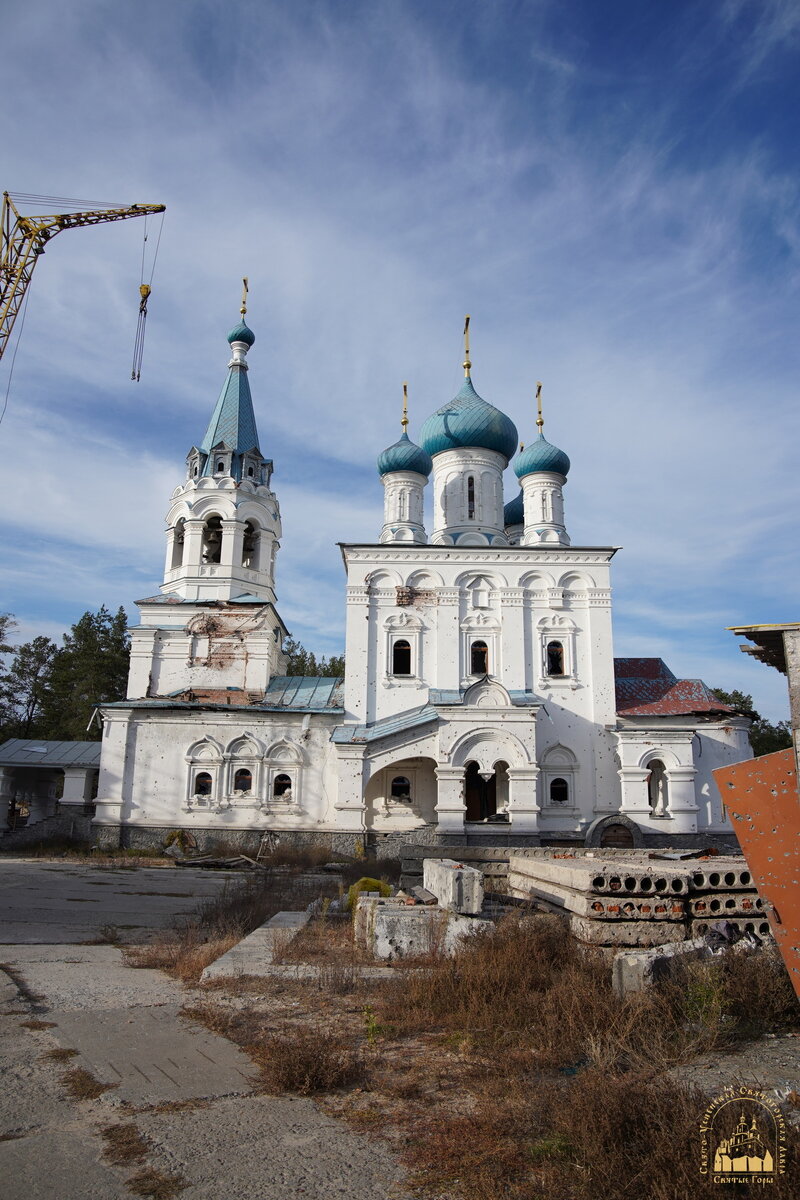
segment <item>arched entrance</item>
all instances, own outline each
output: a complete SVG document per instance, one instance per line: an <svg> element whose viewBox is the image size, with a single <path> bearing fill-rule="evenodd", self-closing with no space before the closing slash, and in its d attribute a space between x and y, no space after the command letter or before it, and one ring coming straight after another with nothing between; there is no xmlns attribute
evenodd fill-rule
<svg viewBox="0 0 800 1200"><path fill-rule="evenodd" d="M465 773L465 797L466 811L465 818L467 822L483 821L497 813L497 782L496 773L492 774L488 780L481 775L478 763L471 760L467 765Z"/></svg>

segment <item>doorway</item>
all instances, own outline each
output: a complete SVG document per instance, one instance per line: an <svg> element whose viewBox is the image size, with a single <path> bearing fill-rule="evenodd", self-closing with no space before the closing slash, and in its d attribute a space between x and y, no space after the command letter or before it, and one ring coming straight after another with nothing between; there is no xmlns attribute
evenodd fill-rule
<svg viewBox="0 0 800 1200"><path fill-rule="evenodd" d="M465 773L465 795L466 811L465 818L467 822L483 821L488 817L496 815L497 809L497 783L495 773L487 781L480 775L478 763L470 762L467 766Z"/></svg>

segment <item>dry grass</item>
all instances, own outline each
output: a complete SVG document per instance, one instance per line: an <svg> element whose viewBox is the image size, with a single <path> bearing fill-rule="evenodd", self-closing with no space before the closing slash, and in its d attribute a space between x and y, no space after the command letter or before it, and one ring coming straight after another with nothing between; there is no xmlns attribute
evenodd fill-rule
<svg viewBox="0 0 800 1200"><path fill-rule="evenodd" d="M193 916L180 922L173 931L146 945L126 948L126 960L131 967L161 969L187 983L197 983L204 968L253 930L279 911L300 911L320 894L319 882L306 881L291 874L266 872L241 877L227 882L219 894L203 901ZM338 884L332 878L327 888L333 896L338 892Z"/></svg>
<svg viewBox="0 0 800 1200"><path fill-rule="evenodd" d="M176 1175L167 1175L149 1166L131 1177L126 1182L126 1186L137 1195L154 1200L171 1200L189 1185L183 1177Z"/></svg>
<svg viewBox="0 0 800 1200"><path fill-rule="evenodd" d="M103 1152L103 1157L115 1164L125 1164L137 1161L146 1157L150 1149L147 1142L133 1123L104 1126L100 1131L107 1144Z"/></svg>
<svg viewBox="0 0 800 1200"><path fill-rule="evenodd" d="M165 935L143 946L131 947L125 955L129 966L141 969L160 969L186 983L196 983L205 968L234 946L241 939L232 933L220 938L206 938L196 927L192 926L182 931L180 936Z"/></svg>
<svg viewBox="0 0 800 1200"><path fill-rule="evenodd" d="M94 1100L107 1091L118 1085L103 1083L84 1068L74 1068L63 1075L61 1080L62 1086L66 1092L72 1099L81 1100Z"/></svg>
<svg viewBox="0 0 800 1200"><path fill-rule="evenodd" d="M35 1031L39 1031L57 1027L55 1022L51 1022L35 1019L31 1019L25 1021L19 1022L20 1026Z"/></svg>
<svg viewBox="0 0 800 1200"><path fill-rule="evenodd" d="M78 1050L58 1047L44 1053L43 1058L49 1060L57 1062L64 1062L78 1055Z"/></svg>
<svg viewBox="0 0 800 1200"><path fill-rule="evenodd" d="M299 1028L288 1034L264 1037L257 1045L255 1057L260 1067L265 1089L274 1094L287 1092L302 1095L331 1091L358 1083L364 1078L365 1064L362 1053L349 1041L334 1038L319 1028Z"/></svg>

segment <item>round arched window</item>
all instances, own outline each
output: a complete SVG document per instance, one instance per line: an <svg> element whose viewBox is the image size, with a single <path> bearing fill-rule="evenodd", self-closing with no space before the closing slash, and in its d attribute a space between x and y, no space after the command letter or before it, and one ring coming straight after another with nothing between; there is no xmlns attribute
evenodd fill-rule
<svg viewBox="0 0 800 1200"><path fill-rule="evenodd" d="M550 802L556 804L566 804L569 799L569 788L567 780L563 778L556 778L551 781L549 790L550 796Z"/></svg>
<svg viewBox="0 0 800 1200"><path fill-rule="evenodd" d="M471 643L471 674L476 675L485 675L489 673L488 649L486 641L478 640Z"/></svg>
<svg viewBox="0 0 800 1200"><path fill-rule="evenodd" d="M196 775L195 780L194 793L199 796L210 796L212 789L212 776L207 772L201 772Z"/></svg>
<svg viewBox="0 0 800 1200"><path fill-rule="evenodd" d="M393 799L410 800L410 781L405 776L397 776L392 780L391 787L391 796Z"/></svg>
<svg viewBox="0 0 800 1200"><path fill-rule="evenodd" d="M275 776L273 788L273 797L287 796L287 793L291 794L292 786L292 782L290 776L284 773L281 773Z"/></svg>
<svg viewBox="0 0 800 1200"><path fill-rule="evenodd" d="M250 770L245 768L241 768L236 771L234 779L234 790L246 793L252 792L252 775Z"/></svg>

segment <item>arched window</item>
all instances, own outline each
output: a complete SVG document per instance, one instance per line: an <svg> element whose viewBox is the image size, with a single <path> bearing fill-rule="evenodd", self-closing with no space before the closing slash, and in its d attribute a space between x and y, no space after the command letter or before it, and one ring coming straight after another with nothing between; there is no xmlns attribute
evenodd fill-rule
<svg viewBox="0 0 800 1200"><path fill-rule="evenodd" d="M225 470L225 463L221 460L217 462L216 471L217 474L222 474Z"/></svg>
<svg viewBox="0 0 800 1200"><path fill-rule="evenodd" d="M254 477L254 467L250 466L247 473L250 478Z"/></svg>
<svg viewBox="0 0 800 1200"><path fill-rule="evenodd" d="M649 773L647 779L648 799L653 817L664 817L668 815L669 800L668 789L668 783L665 765L661 759L653 759L647 764Z"/></svg>
<svg viewBox="0 0 800 1200"><path fill-rule="evenodd" d="M475 486L474 477L470 475L467 480L467 499L468 519L474 519L475 515Z"/></svg>
<svg viewBox="0 0 800 1200"><path fill-rule="evenodd" d="M217 514L208 518L203 528L202 549L202 559L204 563L213 564L219 564L221 559L222 529L222 520Z"/></svg>
<svg viewBox="0 0 800 1200"><path fill-rule="evenodd" d="M252 522L248 521L245 525L242 547L242 565L249 569L256 570L258 566L259 533L256 527Z"/></svg>
<svg viewBox="0 0 800 1200"><path fill-rule="evenodd" d="M195 465L193 471L193 477L195 477L198 475L198 471L199 469L197 465Z"/></svg>
<svg viewBox="0 0 800 1200"><path fill-rule="evenodd" d="M410 676L412 672L411 669L411 646L409 641L405 639L398 639L393 643L392 650L392 674L400 676Z"/></svg>
<svg viewBox="0 0 800 1200"><path fill-rule="evenodd" d="M393 779L391 785L391 796L393 799L410 800L410 782L406 777L398 776Z"/></svg>
<svg viewBox="0 0 800 1200"><path fill-rule="evenodd" d="M569 786L567 780L563 778L556 778L550 781L549 795L551 803L558 804L566 804L569 800Z"/></svg>
<svg viewBox="0 0 800 1200"><path fill-rule="evenodd" d="M559 676L564 675L564 652L562 643L558 641L550 641L547 645L547 674L551 676Z"/></svg>
<svg viewBox="0 0 800 1200"><path fill-rule="evenodd" d="M476 675L485 675L489 673L488 647L485 641L479 640L471 643L471 674Z"/></svg>
<svg viewBox="0 0 800 1200"><path fill-rule="evenodd" d="M199 772L195 778L194 793L199 796L207 796L211 795L212 787L212 777L210 773L206 772Z"/></svg>
<svg viewBox="0 0 800 1200"><path fill-rule="evenodd" d="M290 798L292 789L292 782L290 776L284 773L281 773L275 776L273 787L273 797L279 797Z"/></svg>
<svg viewBox="0 0 800 1200"><path fill-rule="evenodd" d="M185 521L182 517L175 525L173 536L171 566L173 569L182 566L185 534Z"/></svg>
<svg viewBox="0 0 800 1200"><path fill-rule="evenodd" d="M252 775L250 770L245 768L241 768L236 771L234 779L234 790L246 793L250 793L252 789Z"/></svg>

